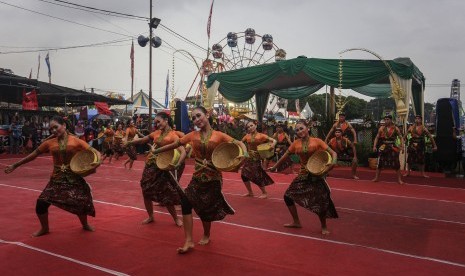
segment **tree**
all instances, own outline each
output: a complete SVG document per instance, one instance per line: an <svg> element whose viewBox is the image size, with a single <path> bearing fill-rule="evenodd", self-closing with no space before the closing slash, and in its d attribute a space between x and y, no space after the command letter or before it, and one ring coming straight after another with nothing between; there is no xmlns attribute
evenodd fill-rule
<svg viewBox="0 0 465 276"><path fill-rule="evenodd" d="M379 121L383 118L383 111L386 110L395 110L395 103L394 99L390 98L376 98L378 99L373 99L368 102L367 107L368 110L371 110L372 114L371 118L374 120Z"/></svg>

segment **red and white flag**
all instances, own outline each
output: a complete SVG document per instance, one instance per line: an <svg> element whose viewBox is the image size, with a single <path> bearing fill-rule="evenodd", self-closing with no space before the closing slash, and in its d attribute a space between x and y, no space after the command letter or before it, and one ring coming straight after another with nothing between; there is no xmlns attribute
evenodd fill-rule
<svg viewBox="0 0 465 276"><path fill-rule="evenodd" d="M208 39L210 39L210 33L211 21L212 13L214 2L214 0L212 0L209 16L207 26L207 31Z"/></svg>
<svg viewBox="0 0 465 276"><path fill-rule="evenodd" d="M38 110L38 103L36 90L34 88L32 91L28 92L26 92L26 89L23 89L22 95L23 93L22 109L25 110Z"/></svg>

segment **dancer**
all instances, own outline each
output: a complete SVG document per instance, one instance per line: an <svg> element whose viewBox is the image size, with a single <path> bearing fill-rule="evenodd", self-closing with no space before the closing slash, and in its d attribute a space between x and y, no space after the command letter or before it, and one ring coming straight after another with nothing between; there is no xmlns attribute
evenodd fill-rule
<svg viewBox="0 0 465 276"><path fill-rule="evenodd" d="M102 148L103 156L102 163L104 162L107 157L109 157L109 163L110 165L114 154L113 148L113 144L115 133L111 124L112 123L108 123L106 128L104 132L104 138Z"/></svg>
<svg viewBox="0 0 465 276"><path fill-rule="evenodd" d="M428 137L432 145L432 150L436 152L437 147L434 139L430 132L423 126L422 121L422 115L415 115L415 124L409 127L407 131L404 136L405 140L408 136L409 133L411 136L408 143L407 151L408 155L407 162L407 173L403 175L405 177L409 176L413 164L418 164L421 173L423 177L428 178L428 177L425 173L425 138Z"/></svg>
<svg viewBox="0 0 465 276"><path fill-rule="evenodd" d="M276 133L274 133L273 137L277 142L275 153L276 160L278 160L284 155L288 148L292 143L289 136L286 132L284 132L283 126L280 122L276 128ZM292 172L292 167L293 163L291 159L287 157L279 166L275 166L277 171L280 172L286 170L288 167L287 174Z"/></svg>
<svg viewBox="0 0 465 276"><path fill-rule="evenodd" d="M126 135L124 130L123 129L123 123L118 123L117 126L117 128L115 132L113 143L113 151L115 155L115 159L118 160L119 158L120 157L124 155L123 140L123 139Z"/></svg>
<svg viewBox="0 0 465 276"><path fill-rule="evenodd" d="M127 165L129 162L129 169L132 169L133 164L136 159L137 161L137 152L135 147L132 143L128 143L133 140L136 134L140 137L144 137L144 135L135 127L134 122L135 121L131 120L125 132L125 140L127 143L125 150L128 156L128 158L124 163L124 165L125 169Z"/></svg>
<svg viewBox="0 0 465 276"><path fill-rule="evenodd" d="M345 120L345 113L341 112L339 115L338 121L335 123L333 125L325 139L325 143L328 143L329 140L337 128L340 128L342 132L342 136L346 138L350 137L349 136L349 132L350 132L353 138L353 143L357 145L357 137L355 129L354 129L350 123Z"/></svg>
<svg viewBox="0 0 465 276"><path fill-rule="evenodd" d="M301 169L297 177L291 183L284 195L284 200L293 219L292 223L283 225L284 227L295 228L302 228L295 203L317 214L321 224L321 233L325 235L329 234L326 222L326 218L339 218L333 202L330 196L330 189L325 179L325 176L316 176L311 174L306 168L306 164L311 155L320 150L326 150L331 154L333 161L329 166L332 168L337 161L337 154L325 143L321 139L309 137L309 133L307 125L305 121L299 121L295 127L296 133L299 138L294 141L286 152L270 170L274 170L291 154L298 154L300 158Z"/></svg>
<svg viewBox="0 0 465 276"><path fill-rule="evenodd" d="M147 224L154 221L153 212L153 202L159 203L159 205L166 206L174 221L177 226L182 226L182 221L178 217L174 206L181 204L181 196L183 192L173 175L174 171L170 171L162 170L157 167L154 154L149 154L147 158L141 181L140 182L144 199L144 204L149 217L143 221L142 224ZM158 129L147 136L127 142L128 145L141 144L145 144L153 141L153 148L161 147L178 141L179 138L171 128L170 125L172 125L171 118L165 113L161 112L156 115L155 120ZM179 168L182 164L184 167L184 161L186 154L184 147L180 146L178 148L181 154L178 162L175 168Z"/></svg>
<svg viewBox="0 0 465 276"><path fill-rule="evenodd" d="M183 246L177 249L178 253L183 254L194 248L193 237L193 224L192 209L194 209L202 221L204 231L203 236L199 242L200 245L205 245L209 243L210 239L211 222L221 220L228 214L234 214L234 210L226 201L222 192L222 174L213 165L211 160L213 150L219 145L224 142L232 142L238 144L247 155L245 145L241 142L235 140L227 134L213 130L209 121L210 115L204 107L198 106L192 112L192 121L199 130L188 133L177 142L171 144L160 148L155 149L154 154L176 148L180 145L184 145L191 143L196 160L192 179L184 191L184 195L181 200L185 238L185 242Z"/></svg>
<svg viewBox="0 0 465 276"><path fill-rule="evenodd" d="M99 155L100 153L91 147L85 142L74 136L67 133L66 125L62 117L56 116L50 120L50 127L53 137L43 142L37 149L27 156L19 161L5 168L5 173L10 173L20 166L33 160L42 153L51 152L53 159L53 171L49 182L38 198L36 205L36 213L39 219L41 226L40 230L33 233L32 236L37 237L49 233L48 211L49 205L54 205L78 216L84 230L89 231L94 231L94 228L88 224L87 216L91 216L95 217L95 212L90 187L82 177L70 170L70 162L72 158L77 152L89 149Z"/></svg>
<svg viewBox="0 0 465 276"><path fill-rule="evenodd" d="M268 197L267 192L265 187L274 183L270 176L266 173L262 167L262 161L260 156L257 150L257 146L264 143L270 143L271 149L272 151L276 145L276 140L264 134L257 132L257 124L253 121L249 121L246 126L248 133L242 138L242 142L246 144L248 149L249 156L246 160L242 168L241 173L241 177L247 189L248 193L242 196L252 197L254 196L250 181L257 185L260 189L262 193L258 198L265 199Z"/></svg>
<svg viewBox="0 0 465 276"><path fill-rule="evenodd" d="M355 146L349 139L342 136L342 131L340 128L336 128L334 134L335 132L335 137L332 138L328 144L331 148L333 150L337 153L338 159L338 163L342 163L343 165L350 164L352 169L352 179L360 179L356 176L357 164L357 154Z"/></svg>
<svg viewBox="0 0 465 276"><path fill-rule="evenodd" d="M387 115L384 117L385 125L380 127L374 141L373 150L374 152L378 151L378 165L376 171L375 178L371 181L378 182L381 170L387 167L394 169L396 171L399 184L405 184L402 180L400 171L399 150L403 152L403 147L404 143L399 128L395 126L392 122L392 115ZM396 146L395 142L398 137L401 143L400 148ZM378 142L379 140L379 149L377 149Z"/></svg>

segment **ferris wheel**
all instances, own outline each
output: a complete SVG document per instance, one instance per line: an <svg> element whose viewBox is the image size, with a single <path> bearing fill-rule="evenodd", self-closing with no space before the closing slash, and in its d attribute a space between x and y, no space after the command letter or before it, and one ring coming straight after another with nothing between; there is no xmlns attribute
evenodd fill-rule
<svg viewBox="0 0 465 276"><path fill-rule="evenodd" d="M212 55L214 60L207 63L210 67L206 71L207 73L218 72L233 70L244 68L257 65L264 64L286 59L286 54L285 50L281 49L274 43L273 36L270 34L258 35L253 28L248 28L243 32L230 32L220 41L212 46ZM244 113L255 111L255 101L253 97L252 99L245 103L235 103L235 112ZM272 100L269 105L277 106L278 98L273 96Z"/></svg>
<svg viewBox="0 0 465 276"><path fill-rule="evenodd" d="M197 66L198 71L191 86L188 91L186 98L193 92L194 98L199 100L204 106L210 106L213 104L210 100L212 95L207 95L207 90L205 84L208 77L211 73L218 73L226 71L239 69L257 65L269 63L286 59L286 51L277 47L273 40L273 36L269 34L261 35L256 34L255 30L251 28L247 28L244 32L230 32L221 40L213 45L207 59L203 60L201 65L197 64L195 58L188 52L184 50L176 50L173 54L173 60L171 97L173 102L176 95L174 91L174 55L181 52L191 57ZM255 99L254 98L244 103L233 103L234 112L239 113L255 112ZM282 100L273 95L267 109L271 111L278 107ZM214 96L214 102L219 103L223 106L232 104L218 94ZM199 78L198 85L194 85Z"/></svg>
<svg viewBox="0 0 465 276"><path fill-rule="evenodd" d="M234 70L271 62L284 59L286 54L284 50L278 48L274 42L271 34L266 34L262 36L257 34L254 29L249 28L244 31L239 33L233 32L229 32L225 38L212 46L212 55L215 60L223 65L225 70Z"/></svg>

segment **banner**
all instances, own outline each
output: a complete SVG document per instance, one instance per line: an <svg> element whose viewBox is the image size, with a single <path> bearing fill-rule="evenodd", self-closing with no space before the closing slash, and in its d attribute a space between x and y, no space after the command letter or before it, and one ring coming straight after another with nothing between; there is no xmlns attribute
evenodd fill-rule
<svg viewBox="0 0 465 276"><path fill-rule="evenodd" d="M37 75L36 79L39 80L40 65L40 53L38 57L38 62Z"/></svg>
<svg viewBox="0 0 465 276"><path fill-rule="evenodd" d="M97 110L98 114L112 115L113 114L110 110L108 104L105 102L94 102L94 104Z"/></svg>
<svg viewBox="0 0 465 276"><path fill-rule="evenodd" d="M132 41L131 51L130 52L131 68L131 78L133 81L134 77L134 42Z"/></svg>
<svg viewBox="0 0 465 276"><path fill-rule="evenodd" d="M23 94L22 109L25 110L38 110L38 103L36 90L34 89L28 93L24 88L22 94Z"/></svg>
<svg viewBox="0 0 465 276"><path fill-rule="evenodd" d="M168 71L166 81L165 99L165 108L168 108L169 98L169 92L168 94L169 88L169 69Z"/></svg>
<svg viewBox="0 0 465 276"><path fill-rule="evenodd" d="M213 8L214 0L212 0L209 16L207 26L207 31L208 39L210 39L210 32L211 22L212 12Z"/></svg>
<svg viewBox="0 0 465 276"><path fill-rule="evenodd" d="M49 57L49 53L48 52L45 58L46 63L48 68L48 71L49 83L51 83L51 69Z"/></svg>

